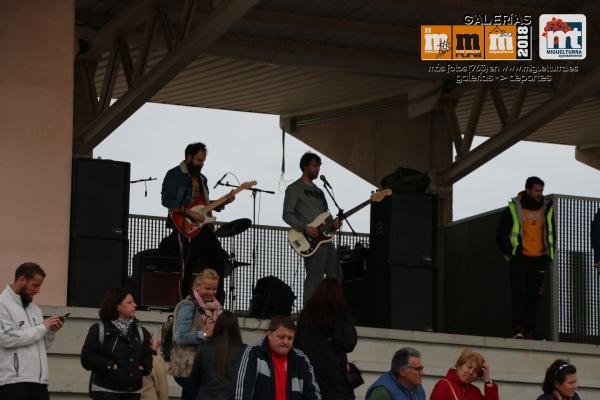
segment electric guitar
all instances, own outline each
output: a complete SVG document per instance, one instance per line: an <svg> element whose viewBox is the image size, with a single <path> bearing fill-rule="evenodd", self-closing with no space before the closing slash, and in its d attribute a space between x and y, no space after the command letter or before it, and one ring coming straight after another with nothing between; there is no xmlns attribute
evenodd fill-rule
<svg viewBox="0 0 600 400"><path fill-rule="evenodd" d="M288 241L297 254L303 257L307 257L312 256L323 243L332 242L336 229L334 226L334 217L327 211L320 214L310 223L306 226L312 227L316 227L320 234L314 238L303 232L293 229L288 232ZM386 189L373 193L370 198L342 215L340 219L341 221L373 202L379 202L392 193L391 189Z"/></svg>
<svg viewBox="0 0 600 400"><path fill-rule="evenodd" d="M203 197L199 198L187 207L185 207L186 211L189 210L202 214L204 218L203 222L193 220L182 213L173 210L169 211L169 216L177 229L186 237L190 239L196 236L200 231L204 225L214 223L217 219L209 216L210 211L221 206L227 202L229 194L227 194L208 204L207 205ZM258 183L255 181L243 182L239 187L234 189L231 193L235 195L243 190L247 190L250 189Z"/></svg>

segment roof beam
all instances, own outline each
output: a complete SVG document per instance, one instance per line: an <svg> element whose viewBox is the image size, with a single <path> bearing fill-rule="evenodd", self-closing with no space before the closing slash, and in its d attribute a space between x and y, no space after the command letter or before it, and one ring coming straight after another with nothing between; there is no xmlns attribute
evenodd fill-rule
<svg viewBox="0 0 600 400"><path fill-rule="evenodd" d="M577 83L557 93L550 99L543 103L515 122L505 126L495 135L456 161L449 167L439 173L435 179L443 185L453 184L477 168L501 153L516 143L559 116L594 93L600 83L600 67L596 66L589 74L581 75Z"/></svg>
<svg viewBox="0 0 600 400"><path fill-rule="evenodd" d="M557 10L546 8L529 7L513 4L508 4L497 2L478 1L468 0L375 0L376 3L386 3L399 6L436 8L436 10L443 9L450 9L458 13L464 11L469 11L473 13L483 14L483 9L486 13L499 12L506 12L522 14L527 14L536 16L543 13L549 13ZM427 21L421 21L423 24Z"/></svg>
<svg viewBox="0 0 600 400"><path fill-rule="evenodd" d="M332 18L289 14L285 13L261 10L253 10L244 16L244 21L308 27L321 28L328 31L343 31L385 36L396 38L402 37L415 38L419 37L419 30L415 27L362 22L358 21L336 19Z"/></svg>
<svg viewBox="0 0 600 400"><path fill-rule="evenodd" d="M85 59L98 61L102 56L103 52L111 48L116 36L122 33L126 28L131 29L131 25L141 24L147 17L151 13L155 11L154 6L159 3L159 0L140 0L133 2L120 13L108 22L92 39L90 48L84 53L77 57L80 59Z"/></svg>
<svg viewBox="0 0 600 400"><path fill-rule="evenodd" d="M413 55L401 54L363 49L341 47L266 38L250 38L242 36L227 34L204 52L213 55L247 60L251 60L268 64L307 67L313 67L340 71L399 78L431 79L424 65L418 63L418 57Z"/></svg>
<svg viewBox="0 0 600 400"><path fill-rule="evenodd" d="M481 115L487 89L487 87L485 84L480 86L476 95L471 112L465 131L460 150L456 152L461 156L461 157L469 152L471 148L475 132L479 119Z"/></svg>
<svg viewBox="0 0 600 400"><path fill-rule="evenodd" d="M83 130L76 143L77 152L84 153L92 149L103 140L114 130L179 73L202 52L221 36L248 11L257 4L259 0L246 0L242 1L228 0L220 3L218 8L207 18L201 26L194 30L154 67L133 84L127 92Z"/></svg>

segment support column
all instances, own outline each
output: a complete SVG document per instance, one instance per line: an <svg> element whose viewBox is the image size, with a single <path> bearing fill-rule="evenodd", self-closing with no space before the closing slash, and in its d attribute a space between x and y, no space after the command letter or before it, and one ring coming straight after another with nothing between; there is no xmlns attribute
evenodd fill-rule
<svg viewBox="0 0 600 400"><path fill-rule="evenodd" d="M0 24L2 31L0 45L0 120L2 124L2 144L0 148L0 241L0 285L14 281L14 271L19 264L28 261L38 262L47 273L44 285L35 300L39 304L66 305L70 212L70 195L73 118L74 0L39 1L35 0L0 1Z"/></svg>

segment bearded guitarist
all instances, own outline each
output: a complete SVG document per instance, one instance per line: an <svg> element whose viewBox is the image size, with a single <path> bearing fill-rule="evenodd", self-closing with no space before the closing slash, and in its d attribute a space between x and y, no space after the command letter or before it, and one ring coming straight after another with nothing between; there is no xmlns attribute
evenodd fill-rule
<svg viewBox="0 0 600 400"><path fill-rule="evenodd" d="M206 178L201 172L207 156L207 150L205 144L199 142L188 145L185 150L185 159L177 166L167 172L162 184L162 205L168 209L167 227L174 229L180 252L180 298L185 298L189 293L192 280L192 273L199 273L199 262L217 271L220 277L216 298L223 304L225 297L223 285L224 277L224 252L219 241L214 234L212 225L205 225L194 237L189 237L176 228L171 215L182 215L189 221L201 223L207 221L211 216L190 209L191 205L200 202L209 203L209 192ZM236 198L231 191L227 196L225 204L232 202ZM223 207L214 210L221 211Z"/></svg>
<svg viewBox="0 0 600 400"><path fill-rule="evenodd" d="M308 151L300 158L300 168L302 172L302 176L286 188L283 210L283 220L295 230L302 232L311 237L319 237L319 232L316 227L307 226L315 217L328 210L327 202L323 191L312 182L319 176L321 159L318 155ZM303 259L306 271L306 277L304 283L304 305L325 276L342 280L341 269L338 263L336 249L332 242L322 244L313 255ZM337 230L342 224L337 217L332 224Z"/></svg>

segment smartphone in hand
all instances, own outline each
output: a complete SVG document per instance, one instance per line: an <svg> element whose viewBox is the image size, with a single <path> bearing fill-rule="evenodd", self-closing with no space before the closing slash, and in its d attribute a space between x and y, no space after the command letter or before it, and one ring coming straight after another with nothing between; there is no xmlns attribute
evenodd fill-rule
<svg viewBox="0 0 600 400"><path fill-rule="evenodd" d="M64 320L70 316L71 314L72 313L67 313L61 316L59 316L59 319L64 322Z"/></svg>

